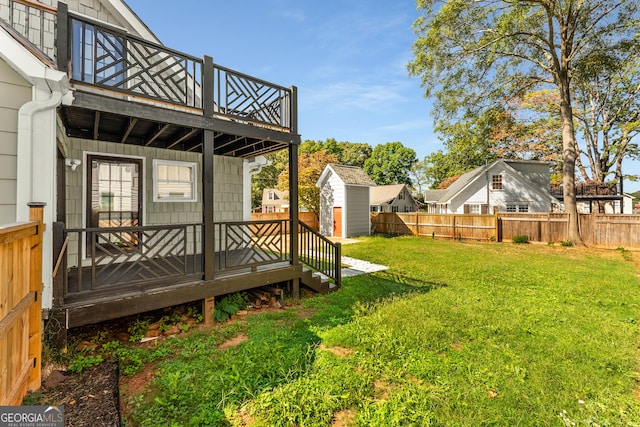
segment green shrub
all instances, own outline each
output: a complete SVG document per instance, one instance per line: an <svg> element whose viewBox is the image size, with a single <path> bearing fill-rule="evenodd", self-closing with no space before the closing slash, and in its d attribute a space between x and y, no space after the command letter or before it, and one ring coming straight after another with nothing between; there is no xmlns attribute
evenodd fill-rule
<svg viewBox="0 0 640 427"><path fill-rule="evenodd" d="M518 244L525 244L529 243L529 237L526 235L514 235L512 239L513 243Z"/></svg>
<svg viewBox="0 0 640 427"><path fill-rule="evenodd" d="M561 245L565 247L570 247L574 246L574 245L573 241L569 240L563 240L562 242L561 240Z"/></svg>
<svg viewBox="0 0 640 427"><path fill-rule="evenodd" d="M216 302L213 316L215 321L220 322L227 320L232 315L237 314L241 310L246 308L248 297L245 293L240 292L238 293L230 294L217 303Z"/></svg>

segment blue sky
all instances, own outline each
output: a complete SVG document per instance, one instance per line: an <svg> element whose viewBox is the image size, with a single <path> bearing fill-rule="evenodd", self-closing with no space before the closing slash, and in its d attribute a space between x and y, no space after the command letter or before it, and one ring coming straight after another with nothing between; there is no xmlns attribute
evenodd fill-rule
<svg viewBox="0 0 640 427"><path fill-rule="evenodd" d="M324 140L331 137L339 141L362 142L374 146L381 143L399 141L416 152L419 159L443 146L433 132L430 102L425 98L418 78L409 78L406 65L412 58L411 46L416 37L411 27L418 15L414 0L262 0L226 1L216 0L125 0L165 45L198 57L211 55L215 63L280 85L298 87L299 131L303 139ZM640 162L626 162L627 173L639 173ZM640 190L640 183L625 183L625 191Z"/></svg>
<svg viewBox="0 0 640 427"><path fill-rule="evenodd" d="M415 0L335 0L211 1L127 0L128 3L165 45L196 56L210 55L217 64L287 87L298 86L299 130L303 139L324 140L332 137L339 141L362 142L374 146L381 143L399 141L415 150L420 159L442 146L433 134L429 102L424 97L418 78L409 78L405 66L412 57L411 44L415 38L411 25L417 16Z"/></svg>

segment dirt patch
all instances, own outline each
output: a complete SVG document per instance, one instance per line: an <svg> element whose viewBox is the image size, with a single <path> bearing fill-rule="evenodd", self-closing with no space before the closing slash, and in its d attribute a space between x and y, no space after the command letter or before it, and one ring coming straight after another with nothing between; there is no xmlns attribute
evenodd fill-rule
<svg viewBox="0 0 640 427"><path fill-rule="evenodd" d="M349 409L344 409L334 414L334 417L331 424L331 427L346 427L355 425L356 411Z"/></svg>
<svg viewBox="0 0 640 427"><path fill-rule="evenodd" d="M227 340L218 346L219 350L224 350L233 347L237 346L248 339L248 338L249 337L244 334L240 334L228 340Z"/></svg>
<svg viewBox="0 0 640 427"><path fill-rule="evenodd" d="M46 378L40 391L32 396L35 405L52 405L56 406L63 405L65 414L65 426L78 427L90 426L95 427L103 426L108 427L121 425L119 404L118 363L112 360L104 362L80 374L74 374L55 370Z"/></svg>
<svg viewBox="0 0 640 427"><path fill-rule="evenodd" d="M352 355L353 353L353 349L338 346L326 347L324 345L320 345L320 349L329 351L335 355L342 358L343 357L348 357Z"/></svg>

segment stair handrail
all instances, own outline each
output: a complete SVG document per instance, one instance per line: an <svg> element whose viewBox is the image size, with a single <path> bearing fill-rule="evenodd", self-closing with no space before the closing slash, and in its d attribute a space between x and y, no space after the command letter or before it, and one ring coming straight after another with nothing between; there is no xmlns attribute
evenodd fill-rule
<svg viewBox="0 0 640 427"><path fill-rule="evenodd" d="M338 242L333 242L302 221L299 221L299 262L327 276L332 279L337 287L341 287L341 244Z"/></svg>

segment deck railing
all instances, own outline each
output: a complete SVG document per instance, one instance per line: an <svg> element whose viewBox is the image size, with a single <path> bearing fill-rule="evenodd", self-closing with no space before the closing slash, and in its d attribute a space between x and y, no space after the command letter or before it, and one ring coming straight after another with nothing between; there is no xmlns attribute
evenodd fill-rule
<svg viewBox="0 0 640 427"><path fill-rule="evenodd" d="M200 242L202 224L184 224L180 225L70 229L65 230L66 236L76 249L69 257L68 263L71 267L64 296L66 302L70 296L86 293L109 292L124 287L169 281L173 283L178 279L201 275L202 269Z"/></svg>
<svg viewBox="0 0 640 427"><path fill-rule="evenodd" d="M29 0L0 0L0 18L52 60L56 60L60 69L66 71L78 88L84 85L185 108L199 114L209 111L216 116L240 122L292 132L293 89L274 84L213 63L210 57L198 58L128 33L124 30L102 22L68 12L66 4L60 1L57 8Z"/></svg>
<svg viewBox="0 0 640 427"><path fill-rule="evenodd" d="M287 252L286 235L288 220L270 220L268 221L250 221L215 223L216 251L219 255L216 259L215 271L226 271L250 268L255 270L259 266L279 263L290 260L290 256Z"/></svg>
<svg viewBox="0 0 640 427"><path fill-rule="evenodd" d="M189 108L200 114L207 110L218 116L241 122L291 131L292 89L273 84L213 63L209 57L201 59L140 38L113 27L69 13L68 24L68 46L72 80L78 83Z"/></svg>
<svg viewBox="0 0 640 427"><path fill-rule="evenodd" d="M341 244L333 242L320 234L305 223L300 221L299 224L299 262L333 279L337 287L341 286Z"/></svg>
<svg viewBox="0 0 640 427"><path fill-rule="evenodd" d="M576 197L586 197L609 196L613 196L622 195L622 192L619 187L619 184L593 183L580 183L575 185L575 191ZM561 198L563 197L563 187L560 185L551 185L551 194L556 197Z"/></svg>

